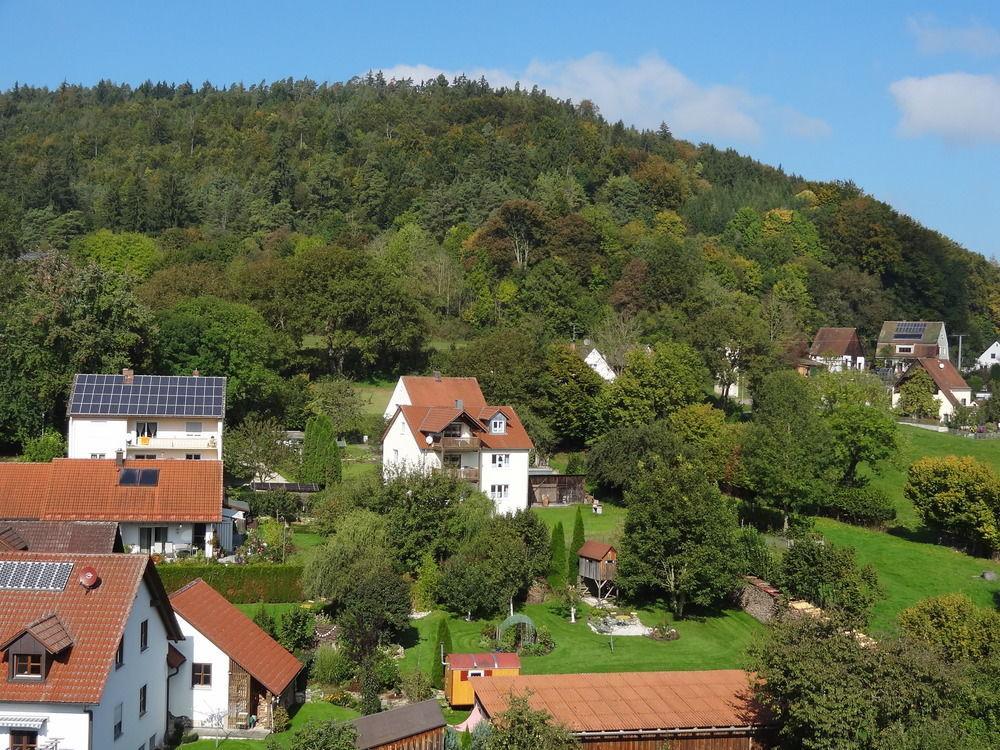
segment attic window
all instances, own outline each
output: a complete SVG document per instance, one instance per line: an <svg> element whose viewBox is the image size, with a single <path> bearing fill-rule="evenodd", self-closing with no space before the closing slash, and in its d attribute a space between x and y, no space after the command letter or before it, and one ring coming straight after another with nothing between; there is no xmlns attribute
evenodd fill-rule
<svg viewBox="0 0 1000 750"><path fill-rule="evenodd" d="M157 486L158 482L159 469L143 469L127 468L121 470L119 474L119 486L137 486L150 487Z"/></svg>
<svg viewBox="0 0 1000 750"><path fill-rule="evenodd" d="M907 346L897 345L896 349L898 354L908 354L913 352L913 347L908 345Z"/></svg>
<svg viewBox="0 0 1000 750"><path fill-rule="evenodd" d="M40 653L16 653L12 655L11 678L16 679L41 680L43 675L43 663L44 655Z"/></svg>
<svg viewBox="0 0 1000 750"><path fill-rule="evenodd" d="M504 434L506 431L506 418L501 414L497 414L491 419L490 430L492 434Z"/></svg>

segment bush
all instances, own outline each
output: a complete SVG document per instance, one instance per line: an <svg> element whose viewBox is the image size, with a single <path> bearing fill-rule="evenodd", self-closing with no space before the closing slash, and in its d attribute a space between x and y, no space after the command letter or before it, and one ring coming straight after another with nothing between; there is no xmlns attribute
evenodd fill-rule
<svg viewBox="0 0 1000 750"><path fill-rule="evenodd" d="M156 566L167 593L172 593L194 580L200 578L217 590L228 601L238 604L265 602L305 601L301 582L303 569L300 565L280 564L225 565L218 563L192 563L176 562Z"/></svg>
<svg viewBox="0 0 1000 750"><path fill-rule="evenodd" d="M821 514L863 526L882 527L896 518L896 510L890 498L884 491L871 486L839 488L832 492L816 510Z"/></svg>
<svg viewBox="0 0 1000 750"><path fill-rule="evenodd" d="M400 682L400 674L397 662L386 651L380 651L372 661L372 666L371 673L379 692L391 690L399 686Z"/></svg>
<svg viewBox="0 0 1000 750"><path fill-rule="evenodd" d="M291 521L298 520L300 513L300 507L298 497L284 490L243 493L241 499L245 499L249 505L251 514L255 519L264 516Z"/></svg>
<svg viewBox="0 0 1000 750"><path fill-rule="evenodd" d="M565 474L586 474L586 460L582 453L573 453L568 457Z"/></svg>
<svg viewBox="0 0 1000 750"><path fill-rule="evenodd" d="M355 675L355 666L342 651L329 646L322 646L317 651L314 658L311 671L312 679L318 682L333 685L339 685L352 679Z"/></svg>
<svg viewBox="0 0 1000 750"><path fill-rule="evenodd" d="M279 643L289 652L307 648L311 645L315 629L315 615L300 608L287 611L281 618L277 628Z"/></svg>
<svg viewBox="0 0 1000 750"><path fill-rule="evenodd" d="M284 732L289 728L290 722L290 718L288 712L284 706L279 704L275 708L273 712L272 723L273 732L278 733Z"/></svg>
<svg viewBox="0 0 1000 750"><path fill-rule="evenodd" d="M25 442L22 455L17 460L24 462L50 462L55 459L66 455L66 442L60 433L51 429L46 429L42 434Z"/></svg>
<svg viewBox="0 0 1000 750"><path fill-rule="evenodd" d="M187 732L182 735L180 740L181 744L190 744L198 741L199 735L195 732Z"/></svg>
<svg viewBox="0 0 1000 750"><path fill-rule="evenodd" d="M433 688L427 674L420 670L416 670L403 676L401 685L404 695L412 702L417 702L429 699L433 696Z"/></svg>
<svg viewBox="0 0 1000 750"><path fill-rule="evenodd" d="M253 622L272 638L276 638L277 634L277 625L274 615L261 603L253 614Z"/></svg>

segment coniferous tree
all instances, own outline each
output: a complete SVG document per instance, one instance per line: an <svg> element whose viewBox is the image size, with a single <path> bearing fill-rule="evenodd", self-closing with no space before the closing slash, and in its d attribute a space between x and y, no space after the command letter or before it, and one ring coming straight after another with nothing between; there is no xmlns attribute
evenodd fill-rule
<svg viewBox="0 0 1000 750"><path fill-rule="evenodd" d="M332 421L326 415L316 415L308 420L305 432L302 455L301 480L307 483L329 485L341 481L341 462Z"/></svg>
<svg viewBox="0 0 1000 750"><path fill-rule="evenodd" d="M564 577L568 569L567 562L565 533L561 521L554 528L551 535L550 554L549 583L554 591L561 591L565 586L566 582Z"/></svg>
<svg viewBox="0 0 1000 750"><path fill-rule="evenodd" d="M585 542L585 532L581 508L577 506L572 540L567 557L567 577L569 585L575 585L578 579L578 552Z"/></svg>
<svg viewBox="0 0 1000 750"><path fill-rule="evenodd" d="M447 616L443 616L438 627L432 673L435 686L439 688L444 688L444 669L443 658L454 651L454 649Z"/></svg>

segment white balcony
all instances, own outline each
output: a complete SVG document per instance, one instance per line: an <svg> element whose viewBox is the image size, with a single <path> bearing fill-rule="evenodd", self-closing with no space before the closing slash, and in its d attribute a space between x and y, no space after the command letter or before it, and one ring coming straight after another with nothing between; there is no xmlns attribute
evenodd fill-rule
<svg viewBox="0 0 1000 750"><path fill-rule="evenodd" d="M145 437L141 436L131 441L128 445L128 449L137 451L148 450L216 450L218 446L214 434L204 436L166 437Z"/></svg>

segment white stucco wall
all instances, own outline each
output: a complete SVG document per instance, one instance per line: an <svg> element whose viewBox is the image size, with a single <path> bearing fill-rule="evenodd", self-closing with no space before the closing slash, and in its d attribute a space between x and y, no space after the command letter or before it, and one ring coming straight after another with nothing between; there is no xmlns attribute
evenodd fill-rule
<svg viewBox="0 0 1000 750"><path fill-rule="evenodd" d="M194 523L162 522L143 522L139 523L127 522L119 522L119 529L125 551L136 553L140 553L140 528L162 526L167 528L167 543L192 545L194 527ZM211 557L218 551L218 524L206 524L206 556ZM222 550L226 552L232 550Z"/></svg>
<svg viewBox="0 0 1000 750"><path fill-rule="evenodd" d="M184 458L189 453L200 454L203 460L222 460L222 446L223 420L200 418L131 417L127 419L104 419L84 417L71 417L68 430L68 458L89 458L94 454L104 453L106 458L114 458L117 450L126 451L128 458L137 454L154 454L161 459ZM157 422L157 438L151 438L148 445L141 445L136 432L136 423L142 421ZM201 432L186 432L187 422L201 422ZM208 444L213 437L215 442L214 448Z"/></svg>
<svg viewBox="0 0 1000 750"><path fill-rule="evenodd" d="M140 586L125 629L125 656L123 666L117 670L112 665L99 706L94 707L93 750L135 750L145 744L147 748L150 737L156 735L157 743L161 743L166 726L168 668L166 664L168 645L166 631L158 613L150 603L152 594L144 582ZM115 741L113 731L115 706L123 703L123 735ZM140 622L148 619L149 627L148 649L140 651ZM144 683L147 687L147 713L139 717L139 689Z"/></svg>
<svg viewBox="0 0 1000 750"><path fill-rule="evenodd" d="M480 489L489 497L491 493L491 485L508 485L508 493L506 499L495 499L497 513L509 514L528 507L528 481L529 451L523 450L482 450L480 456ZM498 468L493 465L492 458L493 454L509 454L510 462L502 468Z"/></svg>
<svg viewBox="0 0 1000 750"><path fill-rule="evenodd" d="M89 716L84 711L84 706L79 705L0 702L0 715L46 719L43 726L38 730L39 746L44 747L46 743L56 739L59 740L59 750L91 750L89 743ZM10 744L10 728L0 727L0 748L7 748ZM100 747L95 743L94 750Z"/></svg>
<svg viewBox="0 0 1000 750"><path fill-rule="evenodd" d="M394 415L398 407L412 405L412 402L407 392L402 377L397 382L388 404L383 414L383 418L388 420Z"/></svg>
<svg viewBox="0 0 1000 750"><path fill-rule="evenodd" d="M383 440L382 452L383 468L383 474L387 477L397 473L413 471L427 471L440 466L439 457L432 451L425 451L417 443L402 413L400 411L391 422Z"/></svg>
<svg viewBox="0 0 1000 750"><path fill-rule="evenodd" d="M614 381L617 376L604 357L597 349L593 349L587 355L584 360L587 365L603 379L608 382Z"/></svg>
<svg viewBox="0 0 1000 750"><path fill-rule="evenodd" d="M69 421L67 452L68 458L90 458L94 454L104 454L104 458L115 458L116 451L125 449L128 432L128 421L123 419L96 419L71 417Z"/></svg>
<svg viewBox="0 0 1000 750"><path fill-rule="evenodd" d="M994 364L1000 363L1000 342L995 342L977 358L977 366L989 368Z"/></svg>
<svg viewBox="0 0 1000 750"><path fill-rule="evenodd" d="M177 618L186 639L176 645L186 659L177 676L171 679L170 690L170 700L171 712L176 716L185 716L191 719L195 725L206 725L218 726L220 714L228 715L229 657L178 614ZM195 687L191 685L193 663L208 663L212 665L212 684L208 687Z"/></svg>

